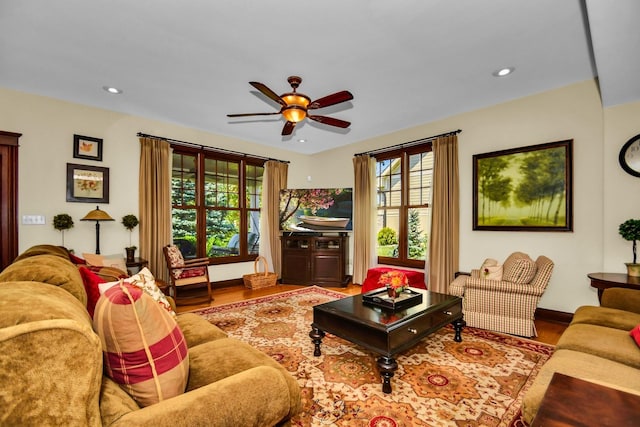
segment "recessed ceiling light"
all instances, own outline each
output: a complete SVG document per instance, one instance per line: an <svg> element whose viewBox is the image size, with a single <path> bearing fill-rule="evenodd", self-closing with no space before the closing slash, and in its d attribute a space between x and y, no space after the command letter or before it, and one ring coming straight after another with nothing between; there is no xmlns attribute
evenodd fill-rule
<svg viewBox="0 0 640 427"><path fill-rule="evenodd" d="M504 68L494 71L492 74L493 76L498 77L505 77L511 74L515 69L514 67L506 67L508 68Z"/></svg>
<svg viewBox="0 0 640 427"><path fill-rule="evenodd" d="M112 94L121 94L123 91L120 89L113 87L107 86L103 86L103 90L104 90Z"/></svg>
<svg viewBox="0 0 640 427"><path fill-rule="evenodd" d="M299 139L298 142L303 143L307 142L306 141L306 139Z"/></svg>

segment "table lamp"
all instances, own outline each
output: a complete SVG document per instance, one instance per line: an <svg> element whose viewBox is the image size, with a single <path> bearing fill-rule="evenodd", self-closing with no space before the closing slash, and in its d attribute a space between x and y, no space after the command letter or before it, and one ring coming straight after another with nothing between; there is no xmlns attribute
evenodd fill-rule
<svg viewBox="0 0 640 427"><path fill-rule="evenodd" d="M96 209L91 211L84 217L79 220L84 221L96 221L96 249L95 253L100 255L99 243L100 221L114 221L114 219L110 217L108 213L99 209L99 206L96 206Z"/></svg>

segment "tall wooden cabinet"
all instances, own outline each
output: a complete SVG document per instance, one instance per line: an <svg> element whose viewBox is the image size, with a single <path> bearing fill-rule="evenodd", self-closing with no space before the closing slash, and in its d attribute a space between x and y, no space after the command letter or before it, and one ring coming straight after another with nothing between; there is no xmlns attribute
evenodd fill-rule
<svg viewBox="0 0 640 427"><path fill-rule="evenodd" d="M282 259L281 277L282 283L289 284L314 285L340 287L346 287L350 279L346 272L348 264L348 234L333 236L297 235L281 237Z"/></svg>
<svg viewBox="0 0 640 427"><path fill-rule="evenodd" d="M19 224L18 217L18 140L21 134L9 132L0 131L0 237L0 272L12 262L18 254L18 228Z"/></svg>

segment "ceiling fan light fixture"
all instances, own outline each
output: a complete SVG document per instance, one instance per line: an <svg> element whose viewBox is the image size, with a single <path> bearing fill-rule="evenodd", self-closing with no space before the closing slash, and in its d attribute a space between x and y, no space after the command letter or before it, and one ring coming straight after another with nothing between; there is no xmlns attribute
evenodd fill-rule
<svg viewBox="0 0 640 427"><path fill-rule="evenodd" d="M282 110L282 114L286 120L290 122L297 123L301 121L306 117L307 113L306 109L297 105L289 105Z"/></svg>

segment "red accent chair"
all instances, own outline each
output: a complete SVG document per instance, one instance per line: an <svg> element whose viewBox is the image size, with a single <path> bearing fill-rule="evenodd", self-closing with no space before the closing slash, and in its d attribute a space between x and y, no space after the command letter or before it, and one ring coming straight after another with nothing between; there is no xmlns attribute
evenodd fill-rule
<svg viewBox="0 0 640 427"><path fill-rule="evenodd" d="M410 287L425 289L427 289L424 278L424 271L407 270L395 268L380 267L376 268L372 268L368 270L366 278L362 284L361 292L365 293L383 286L377 283L382 274L393 270L400 271L406 274Z"/></svg>

